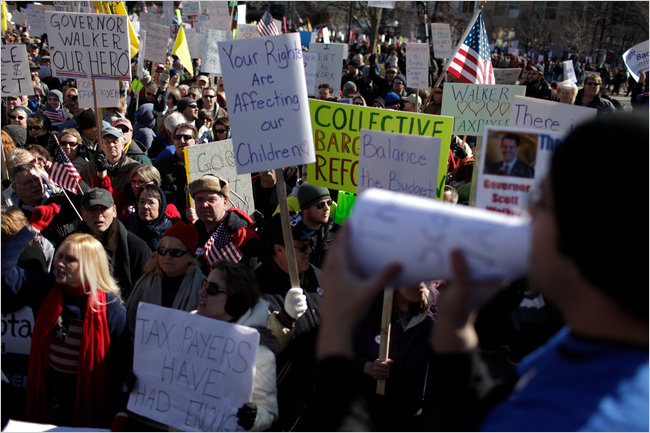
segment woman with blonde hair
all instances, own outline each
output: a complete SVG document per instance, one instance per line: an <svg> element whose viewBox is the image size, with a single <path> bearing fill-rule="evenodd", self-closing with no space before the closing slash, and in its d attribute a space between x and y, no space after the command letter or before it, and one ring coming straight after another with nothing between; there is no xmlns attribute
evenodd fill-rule
<svg viewBox="0 0 650 433"><path fill-rule="evenodd" d="M22 229L2 246L2 270L3 298L8 297L14 302L21 300L37 312L33 329L27 380L26 417L28 421L82 427L110 428L119 412L125 410L127 398L126 383L130 367L130 339L126 319L126 312L120 297L120 290L111 275L108 259L101 243L88 234L75 233L64 239L55 254L51 273L26 271L17 265L19 255L39 231L47 227L59 210L57 204L35 207L29 226Z"/></svg>
<svg viewBox="0 0 650 433"><path fill-rule="evenodd" d="M557 89L557 93L559 102L569 104L574 104L575 102L576 96L578 92L578 88L574 82L568 81L563 81L558 84Z"/></svg>

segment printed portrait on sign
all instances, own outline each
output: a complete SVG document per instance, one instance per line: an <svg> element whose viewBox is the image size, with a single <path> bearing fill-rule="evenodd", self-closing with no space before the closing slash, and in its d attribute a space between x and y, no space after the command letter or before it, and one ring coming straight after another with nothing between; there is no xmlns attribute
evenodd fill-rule
<svg viewBox="0 0 650 433"><path fill-rule="evenodd" d="M534 178L538 134L530 134L507 132L495 132L488 137L487 149L484 168L484 174L516 177L525 178Z"/></svg>

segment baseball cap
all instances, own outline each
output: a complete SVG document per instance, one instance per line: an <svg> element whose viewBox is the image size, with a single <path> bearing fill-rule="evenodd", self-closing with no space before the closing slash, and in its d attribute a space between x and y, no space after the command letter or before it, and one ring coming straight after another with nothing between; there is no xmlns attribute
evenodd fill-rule
<svg viewBox="0 0 650 433"><path fill-rule="evenodd" d="M81 202L81 204L84 210L90 210L93 206L100 205L107 208L112 207L114 203L113 199L110 193L106 189L100 188L92 188L83 195Z"/></svg>
<svg viewBox="0 0 650 433"><path fill-rule="evenodd" d="M102 128L101 135L103 137L107 135L111 135L118 138L123 138L123 134L122 131L117 128L111 126L109 127Z"/></svg>
<svg viewBox="0 0 650 433"><path fill-rule="evenodd" d="M115 119L112 124L112 127L114 127L118 129L120 129L116 127L119 125L123 125L127 126L130 131L133 131L132 125L129 119L123 118L120 117Z"/></svg>

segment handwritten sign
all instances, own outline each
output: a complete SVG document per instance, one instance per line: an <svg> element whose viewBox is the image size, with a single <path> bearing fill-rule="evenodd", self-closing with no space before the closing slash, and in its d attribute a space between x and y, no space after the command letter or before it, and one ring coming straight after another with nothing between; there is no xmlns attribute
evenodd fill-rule
<svg viewBox="0 0 650 433"><path fill-rule="evenodd" d="M237 28L236 39L239 40L244 39L248 39L261 38L256 25L252 24L238 23Z"/></svg>
<svg viewBox="0 0 650 433"><path fill-rule="evenodd" d="M185 33L190 53L193 58L199 57L200 53L203 51L202 44L204 39L204 35L197 32L197 30L193 28L188 28L190 29L185 29Z"/></svg>
<svg viewBox="0 0 650 433"><path fill-rule="evenodd" d="M170 33L169 28L170 27L155 23L145 23L144 28L146 32L146 37L144 51L145 58L155 63L163 63L165 62L170 40Z"/></svg>
<svg viewBox="0 0 650 433"><path fill-rule="evenodd" d="M315 74L318 56L318 55L313 53L307 52L303 52L303 62L305 70L306 87L308 91L310 96L314 96L315 84Z"/></svg>
<svg viewBox="0 0 650 433"><path fill-rule="evenodd" d="M25 11L27 24L28 24L31 35L41 35L46 33L45 16L45 10L54 10L54 7L50 5L41 5L29 4L27 9Z"/></svg>
<svg viewBox="0 0 650 433"><path fill-rule="evenodd" d="M208 12L209 16L210 29L226 31L231 31L231 23L229 10L227 1L211 1L203 3Z"/></svg>
<svg viewBox="0 0 650 433"><path fill-rule="evenodd" d="M231 122L235 158L238 174L312 163L315 158L301 46L298 33L291 33L272 37L222 42L218 43L221 67L228 100L229 115Z"/></svg>
<svg viewBox="0 0 650 433"><path fill-rule="evenodd" d="M47 33L50 47L52 70L54 76L59 77L105 79L131 81L130 52L129 32L126 15L69 13L50 11L45 11Z"/></svg>
<svg viewBox="0 0 650 433"><path fill-rule="evenodd" d="M421 89L429 88L429 45L425 43L408 43L406 46L406 80L410 88Z"/></svg>
<svg viewBox="0 0 650 433"><path fill-rule="evenodd" d="M471 277L476 279L513 278L525 275L528 268L530 244L530 228L528 218L508 216L465 206L457 206L436 200L377 189L370 189L359 195L348 222L350 229L352 253L362 275L370 275L393 263L400 263L403 271L390 283L397 286L415 284L421 281L453 278L449 252L457 249L464 253Z"/></svg>
<svg viewBox="0 0 650 433"><path fill-rule="evenodd" d="M32 95L34 92L32 84L26 49L25 44L12 44L10 45L2 45L1 52L1 89L3 97L10 96Z"/></svg>
<svg viewBox="0 0 650 433"><path fill-rule="evenodd" d="M494 68L495 84L517 85L520 76L522 68Z"/></svg>
<svg viewBox="0 0 650 433"><path fill-rule="evenodd" d="M95 86L97 93L97 107L120 107L120 99L119 82L112 80L95 80ZM79 99L78 101L80 108L94 108L94 98L92 80L88 79L77 79L77 87Z"/></svg>
<svg viewBox="0 0 650 433"><path fill-rule="evenodd" d="M570 81L576 83L577 81L575 71L572 60L569 60L562 62L563 68L563 72L564 80Z"/></svg>
<svg viewBox="0 0 650 433"><path fill-rule="evenodd" d="M552 133L512 127L486 127L480 149L478 177L476 182L472 182L475 189L475 207L512 215L526 215L531 194L535 188L539 188L549 169L552 152L565 136L561 133ZM503 172L504 162L509 162L508 173Z"/></svg>
<svg viewBox="0 0 650 433"><path fill-rule="evenodd" d="M435 199L437 195L438 169L440 156L441 142L440 138L389 133L380 131L362 130L360 135L359 168L357 194L369 188L377 188L406 193Z"/></svg>
<svg viewBox="0 0 650 433"><path fill-rule="evenodd" d="M509 126L523 128L530 128L544 130L550 132L556 132L567 133L574 129L574 127L583 122L595 118L597 111L595 108L591 108L521 96L515 96L509 124Z"/></svg>
<svg viewBox="0 0 650 433"><path fill-rule="evenodd" d="M251 400L255 361L259 340L259 333L252 328L200 316L186 312L141 302L138 306L134 339L133 370L138 379L135 387L129 396L128 409L143 416L184 431L239 431L236 413L239 407Z"/></svg>
<svg viewBox="0 0 650 433"><path fill-rule="evenodd" d="M308 165L308 177L310 183L334 189L352 192L357 192L359 154L360 150L360 133L362 129L441 138L442 143L438 163L438 182L442 182L446 170L453 119L449 117L389 110L310 99L309 101L316 154L316 164Z"/></svg>
<svg viewBox="0 0 650 433"><path fill-rule="evenodd" d="M2 315L2 341L1 346L3 355L10 353L16 354L29 355L30 351L31 339L34 322L33 310L29 307L25 307L15 312Z"/></svg>
<svg viewBox="0 0 650 433"><path fill-rule="evenodd" d="M342 65L345 48L343 44L310 43L309 48L309 52L318 55L314 78L314 88L312 94L317 96L318 92L318 86L325 83L332 85L334 95L339 95L340 89L340 85L342 74Z"/></svg>
<svg viewBox="0 0 650 433"><path fill-rule="evenodd" d="M254 210L254 205L252 189L251 176L247 174L238 175L236 171L236 167L232 144L232 140L224 140L193 146L189 146L184 148L188 183L201 177L206 174L214 174L226 179L229 184L231 193L230 204L233 206L243 210L250 215Z"/></svg>
<svg viewBox="0 0 650 433"><path fill-rule="evenodd" d="M451 31L448 23L431 23L431 29L433 48L435 57L444 59L452 57L452 52Z"/></svg>
<svg viewBox="0 0 650 433"><path fill-rule="evenodd" d="M206 28L203 34L203 40L201 45L203 51L201 56L202 60L201 70L208 73L221 74L221 69L219 57L219 52L217 43L221 41L227 41L232 40L232 31L217 30Z"/></svg>
<svg viewBox="0 0 650 433"><path fill-rule="evenodd" d="M626 66L630 74L637 82L641 73L649 70L649 40L636 45L628 50L622 55Z"/></svg>
<svg viewBox="0 0 650 433"><path fill-rule="evenodd" d="M455 117L453 133L457 135L470 135L475 136L482 135L484 126L489 125L507 125L510 118L510 112L515 95L525 95L525 87L512 85L490 85L455 83L447 83L444 87L441 114Z"/></svg>

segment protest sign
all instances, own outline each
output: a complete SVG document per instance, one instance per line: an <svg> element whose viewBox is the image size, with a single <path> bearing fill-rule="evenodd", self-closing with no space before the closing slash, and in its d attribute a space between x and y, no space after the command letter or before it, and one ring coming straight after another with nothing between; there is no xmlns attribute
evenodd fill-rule
<svg viewBox="0 0 650 433"><path fill-rule="evenodd" d="M522 68L494 68L495 84L517 85Z"/></svg>
<svg viewBox="0 0 650 433"><path fill-rule="evenodd" d="M309 101L316 154L316 164L308 165L308 178L310 183L334 189L352 192L357 192L358 170L358 160L360 144L360 133L362 129L441 138L441 144L438 169L438 185L444 180L453 124L453 118L448 117L389 110L310 99Z"/></svg>
<svg viewBox="0 0 650 433"><path fill-rule="evenodd" d="M170 37L169 27L155 23L145 23L144 28L146 32L146 37L144 51L145 58L154 63L165 63L169 47Z"/></svg>
<svg viewBox="0 0 650 433"><path fill-rule="evenodd" d="M645 41L636 45L628 50L622 55L626 66L630 74L637 82L641 73L649 70L649 42Z"/></svg>
<svg viewBox="0 0 650 433"><path fill-rule="evenodd" d="M356 196L355 194L343 191L339 191L335 211L333 217L336 224L342 225L349 216L351 212L356 201Z"/></svg>
<svg viewBox="0 0 650 433"><path fill-rule="evenodd" d="M447 59L452 56L452 52L451 31L448 23L431 23L431 31L434 57Z"/></svg>
<svg viewBox="0 0 650 433"><path fill-rule="evenodd" d="M86 78L131 81L130 50L129 30L126 15L69 13L50 11L45 11L45 17L50 49L52 74L57 77Z"/></svg>
<svg viewBox="0 0 650 433"><path fill-rule="evenodd" d="M138 380L129 397L128 410L169 426L186 431L238 431L236 412L243 404L251 401L255 362L259 341L259 334L255 329L156 305L140 302L138 306L134 337L133 371Z"/></svg>
<svg viewBox="0 0 650 433"><path fill-rule="evenodd" d="M429 89L429 45L425 43L406 43L406 81L409 88L420 89Z"/></svg>
<svg viewBox="0 0 650 433"><path fill-rule="evenodd" d="M314 78L314 88L311 94L318 95L318 86L324 83L332 84L333 90L333 95L339 95L340 91L340 85L342 74L342 68L345 48L343 44L310 43L308 52L319 55L318 56Z"/></svg>
<svg viewBox="0 0 650 433"><path fill-rule="evenodd" d="M436 137L389 133L364 129L360 133L358 179L357 194L369 188L377 188L406 193L435 199L437 195L438 172L441 144L440 138Z"/></svg>
<svg viewBox="0 0 650 433"><path fill-rule="evenodd" d="M42 5L30 4L27 10L25 10L26 16L26 20L30 30L30 34L35 36L39 36L47 32L45 22L45 10L54 10L54 7L50 5Z"/></svg>
<svg viewBox="0 0 650 433"><path fill-rule="evenodd" d="M204 35L197 32L196 29L190 28L185 30L185 34L187 41L189 51L192 58L199 57L203 50L202 46L204 39Z"/></svg>
<svg viewBox="0 0 650 433"><path fill-rule="evenodd" d="M530 245L530 227L528 218L509 216L465 206L458 206L436 200L377 189L369 189L358 196L352 213L349 218L351 255L361 275L373 275L392 263L399 263L403 270L387 285L396 286L417 284L422 281L453 278L450 255L453 250L462 250L467 262L470 277L478 279L516 278L525 275L528 268Z"/></svg>
<svg viewBox="0 0 650 433"><path fill-rule="evenodd" d="M243 39L247 39L262 38L258 31L256 25L252 24L238 23L237 28L236 39L239 40Z"/></svg>
<svg viewBox="0 0 650 433"><path fill-rule="evenodd" d="M384 8L389 9L394 9L395 5L395 1L377 0L369 0L368 3L368 7Z"/></svg>
<svg viewBox="0 0 650 433"><path fill-rule="evenodd" d="M303 61L299 35L294 33L270 37L218 42L221 68L228 99L235 159L238 174L312 163L315 158Z"/></svg>
<svg viewBox="0 0 650 433"><path fill-rule="evenodd" d="M572 60L569 60L562 62L563 68L563 77L565 81L569 81L575 83L577 82L577 80Z"/></svg>
<svg viewBox="0 0 650 433"><path fill-rule="evenodd" d="M507 125L510 118L510 112L515 95L525 95L525 86L511 85L491 85L456 83L446 83L444 90L441 111L442 115L455 117L453 133L461 136L466 135L475 136L482 135L484 126L491 125Z"/></svg>
<svg viewBox="0 0 650 433"><path fill-rule="evenodd" d="M305 70L306 87L310 96L314 96L315 84L315 72L317 63L318 55L313 53L307 52L303 52L303 62Z"/></svg>
<svg viewBox="0 0 650 433"><path fill-rule="evenodd" d="M515 96L508 125L512 127L540 129L550 132L556 132L567 133L574 129L574 127L583 122L595 118L598 111L594 108L585 107L528 97L522 96Z"/></svg>
<svg viewBox="0 0 650 433"><path fill-rule="evenodd" d="M27 306L17 311L2 315L2 341L1 346L3 355L9 353L28 355L30 352L31 339L34 322L33 310Z"/></svg>
<svg viewBox="0 0 650 433"><path fill-rule="evenodd" d="M478 176L472 186L475 191L475 206L489 210L514 215L522 215L526 214L530 196L534 189L539 188L549 169L552 152L564 137L564 133L557 133L512 127L498 127L488 126L485 130L480 148ZM507 162L508 170L504 170Z"/></svg>
<svg viewBox="0 0 650 433"><path fill-rule="evenodd" d="M110 107L120 107L120 99L119 82L112 80L95 80L95 88L97 92L97 108ZM77 79L78 103L80 108L94 108L94 101L93 84L91 79Z"/></svg>
<svg viewBox="0 0 650 433"><path fill-rule="evenodd" d="M204 29L202 44L202 58L201 71L216 74L221 74L221 68L219 58L219 52L217 43L221 41L227 41L232 40L232 32L230 31L208 29Z"/></svg>
<svg viewBox="0 0 650 433"><path fill-rule="evenodd" d="M230 205L243 210L248 214L252 213L255 209L254 205L251 180L250 174L237 175L236 167L232 144L232 140L223 140L194 146L188 146L184 148L185 156L185 164L188 184L206 174L215 174L227 180L230 186L231 196L229 201Z"/></svg>
<svg viewBox="0 0 650 433"><path fill-rule="evenodd" d="M2 45L1 52L1 93L3 97L12 96L32 95L34 92L32 84L26 48L25 44L11 44L9 45Z"/></svg>
<svg viewBox="0 0 650 433"><path fill-rule="evenodd" d="M205 8L207 9L209 17L210 28L214 30L218 30L230 32L231 30L231 23L230 14L227 1L211 1L209 2L205 2Z"/></svg>
<svg viewBox="0 0 650 433"><path fill-rule="evenodd" d="M185 0L182 4L182 14L183 22L192 23L196 22L198 19L198 15L200 15L200 1L189 1Z"/></svg>

